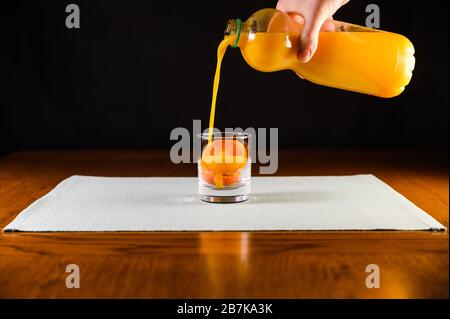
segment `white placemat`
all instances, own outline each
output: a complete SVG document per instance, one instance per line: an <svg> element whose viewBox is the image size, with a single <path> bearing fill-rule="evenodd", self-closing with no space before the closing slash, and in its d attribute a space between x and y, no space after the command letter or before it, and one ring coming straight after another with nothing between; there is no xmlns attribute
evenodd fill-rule
<svg viewBox="0 0 450 319"><path fill-rule="evenodd" d="M253 177L251 198L247 202L236 204L211 204L200 201L197 192L197 178L121 178L73 176L63 181L48 194L36 201L23 211L3 230L33 232L74 231L237 231L354 230L445 230L444 226L390 187L372 175L350 176L296 177Z"/></svg>

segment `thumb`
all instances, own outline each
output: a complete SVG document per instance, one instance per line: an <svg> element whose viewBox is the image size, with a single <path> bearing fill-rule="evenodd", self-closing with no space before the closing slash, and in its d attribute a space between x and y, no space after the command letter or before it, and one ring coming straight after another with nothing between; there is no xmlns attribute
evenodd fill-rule
<svg viewBox="0 0 450 319"><path fill-rule="evenodd" d="M323 10L319 10L315 14L311 16L305 17L304 27L301 34L300 39L300 44L298 54L298 58L300 62L305 63L309 61L317 50L318 44L319 33L323 24L327 20L328 16Z"/></svg>

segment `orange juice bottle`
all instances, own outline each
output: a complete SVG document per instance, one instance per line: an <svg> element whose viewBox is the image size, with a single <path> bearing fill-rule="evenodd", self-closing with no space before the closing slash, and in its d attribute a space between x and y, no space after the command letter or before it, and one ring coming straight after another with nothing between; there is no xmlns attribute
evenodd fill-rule
<svg viewBox="0 0 450 319"><path fill-rule="evenodd" d="M231 47L239 47L244 58L249 65L255 69L264 72L270 72L290 69L302 78L321 85L387 98L396 96L403 92L406 85L410 82L415 63L414 48L411 42L405 37L399 34L369 28L338 21L328 21L326 30L320 32L318 48L315 54L308 63L300 63L297 58L299 39L303 26L295 17L273 9L264 9L255 13L245 23L238 19L229 21L225 33L225 39Z"/></svg>

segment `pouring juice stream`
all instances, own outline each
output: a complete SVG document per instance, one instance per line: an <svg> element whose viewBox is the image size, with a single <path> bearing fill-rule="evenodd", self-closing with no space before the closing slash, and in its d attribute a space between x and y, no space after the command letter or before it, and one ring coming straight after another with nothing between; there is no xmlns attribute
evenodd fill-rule
<svg viewBox="0 0 450 319"><path fill-rule="evenodd" d="M214 78L213 89L211 108L209 126L208 143L212 143L212 134L214 126L215 115L217 96L220 79L221 66L223 58L229 45L228 38L221 41L218 47L217 54L217 62L215 74Z"/></svg>
<svg viewBox="0 0 450 319"><path fill-rule="evenodd" d="M213 141L213 133L217 96L220 80L220 74L222 61L230 42L228 39L223 39L218 47L217 54L217 64L214 78L212 99L209 126L208 139L208 144L205 148L202 153L201 165L202 169L202 178L210 184L214 184L216 188L222 188L234 185L239 181L240 175L240 169L245 168L248 158L248 151L237 139L229 139Z"/></svg>

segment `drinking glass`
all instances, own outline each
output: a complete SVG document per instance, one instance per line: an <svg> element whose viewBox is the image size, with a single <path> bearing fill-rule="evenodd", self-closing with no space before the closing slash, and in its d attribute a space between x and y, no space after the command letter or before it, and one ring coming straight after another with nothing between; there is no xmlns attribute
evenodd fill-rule
<svg viewBox="0 0 450 319"><path fill-rule="evenodd" d="M249 155L249 144L250 134L246 133L229 132L215 133L210 138L208 133L200 134L196 137L200 139L201 151L198 160L198 186L200 199L207 202L216 203L234 203L246 201L249 197L251 186L251 159Z"/></svg>

